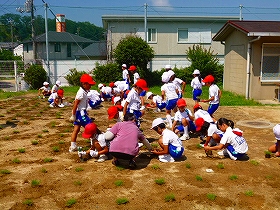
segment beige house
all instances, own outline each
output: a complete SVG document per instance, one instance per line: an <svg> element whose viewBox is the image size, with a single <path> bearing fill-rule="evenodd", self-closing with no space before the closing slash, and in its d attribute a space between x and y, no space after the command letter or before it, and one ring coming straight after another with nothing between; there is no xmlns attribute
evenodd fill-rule
<svg viewBox="0 0 280 210"><path fill-rule="evenodd" d="M280 21L228 21L217 33L213 38L213 41L218 41L225 45L224 77L224 89L230 91L243 95L248 99L265 100L279 99L280 69Z"/></svg>
<svg viewBox="0 0 280 210"><path fill-rule="evenodd" d="M144 16L137 16L129 15L131 16L115 15L102 15L103 26L107 31L107 37L108 59L112 60L112 52L122 38L124 38L128 35L137 35L143 38L155 51L155 56L153 60L150 64L150 70L157 70L162 68L167 64L171 64L172 66L185 67L190 65L186 58L186 50L195 44L201 44L207 49L211 48L215 53L217 53L222 63L224 56L224 45L219 42L213 42L212 38L225 23L229 20L237 20L239 17L202 17L180 16L147 16L146 23L146 37L145 34L145 23Z"/></svg>

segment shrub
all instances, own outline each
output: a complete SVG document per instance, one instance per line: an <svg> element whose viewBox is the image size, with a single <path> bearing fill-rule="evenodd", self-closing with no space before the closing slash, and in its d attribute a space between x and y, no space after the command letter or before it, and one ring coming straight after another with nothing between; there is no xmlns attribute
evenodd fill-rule
<svg viewBox="0 0 280 210"><path fill-rule="evenodd" d="M38 89L42 86L43 82L47 80L47 73L41 65L32 65L25 71L24 80L28 85L29 85L31 89Z"/></svg>
<svg viewBox="0 0 280 210"><path fill-rule="evenodd" d="M12 172L6 169L2 169L4 170L0 170L0 173L3 174L10 174Z"/></svg>
<svg viewBox="0 0 280 210"><path fill-rule="evenodd" d="M69 74L65 76L65 79L68 81L69 85L78 86L80 86L80 78L82 75L83 74L87 73L83 71L78 71L75 67L74 69L70 69L70 73Z"/></svg>
<svg viewBox="0 0 280 210"><path fill-rule="evenodd" d="M97 82L102 83L109 83L113 81L117 81L122 80L122 70L119 66L118 64L114 63L109 63L105 65L101 65L97 64L93 71L94 78Z"/></svg>

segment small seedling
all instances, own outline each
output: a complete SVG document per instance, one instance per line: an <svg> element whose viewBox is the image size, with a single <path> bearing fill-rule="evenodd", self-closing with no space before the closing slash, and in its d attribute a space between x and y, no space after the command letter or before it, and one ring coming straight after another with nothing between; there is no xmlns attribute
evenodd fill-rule
<svg viewBox="0 0 280 210"><path fill-rule="evenodd" d="M270 175L268 175L264 178L269 179L271 179L274 178Z"/></svg>
<svg viewBox="0 0 280 210"><path fill-rule="evenodd" d="M251 197L254 195L254 194L252 190L249 190L245 192L245 195Z"/></svg>
<svg viewBox="0 0 280 210"><path fill-rule="evenodd" d="M74 198L67 200L66 203L66 207L70 207L76 203L77 202L76 199L72 199Z"/></svg>
<svg viewBox="0 0 280 210"><path fill-rule="evenodd" d="M25 120L26 121L23 121L24 126L25 125L28 125L29 123L29 122Z"/></svg>
<svg viewBox="0 0 280 210"><path fill-rule="evenodd" d="M18 164L22 162L17 158L16 158L12 160L13 163L17 163Z"/></svg>
<svg viewBox="0 0 280 210"><path fill-rule="evenodd" d="M2 114L0 114L0 117L4 117L4 115Z"/></svg>
<svg viewBox="0 0 280 210"><path fill-rule="evenodd" d="M231 180L237 180L238 178L238 176L236 175L232 175L228 178Z"/></svg>
<svg viewBox="0 0 280 210"><path fill-rule="evenodd" d="M66 143L64 142L66 141L61 140L57 143L62 144Z"/></svg>
<svg viewBox="0 0 280 210"><path fill-rule="evenodd" d="M123 185L123 181L121 180L117 180L113 183L117 186L122 186Z"/></svg>
<svg viewBox="0 0 280 210"><path fill-rule="evenodd" d="M64 137L64 134L62 133L59 134L60 137Z"/></svg>
<svg viewBox="0 0 280 210"><path fill-rule="evenodd" d="M197 181L202 181L203 180L201 176L197 175L195 177Z"/></svg>
<svg viewBox="0 0 280 210"><path fill-rule="evenodd" d="M116 201L116 202L118 205L125 204L129 202L127 198L118 198Z"/></svg>
<svg viewBox="0 0 280 210"><path fill-rule="evenodd" d="M79 172L84 170L85 169L79 167L74 170L77 172Z"/></svg>
<svg viewBox="0 0 280 210"><path fill-rule="evenodd" d="M159 147L159 145L155 143L153 143L151 144L152 148L154 148L155 149Z"/></svg>
<svg viewBox="0 0 280 210"><path fill-rule="evenodd" d="M18 134L20 132L18 130L14 130L13 132L14 134Z"/></svg>
<svg viewBox="0 0 280 210"><path fill-rule="evenodd" d="M74 185L79 186L83 185L82 184L82 182L78 180L79 181L75 181L74 184Z"/></svg>
<svg viewBox="0 0 280 210"><path fill-rule="evenodd" d="M71 131L69 130L71 129L67 128L63 131L67 133Z"/></svg>
<svg viewBox="0 0 280 210"><path fill-rule="evenodd" d="M224 164L222 163L218 163L217 167L220 169L224 169Z"/></svg>
<svg viewBox="0 0 280 210"><path fill-rule="evenodd" d="M37 145L39 143L38 140L32 140L31 143L33 145Z"/></svg>
<svg viewBox="0 0 280 210"><path fill-rule="evenodd" d="M55 147L52 147L52 150L55 152L59 152L60 150L61 149L57 146L53 146Z"/></svg>
<svg viewBox="0 0 280 210"><path fill-rule="evenodd" d="M56 122L52 121L51 123L51 127L55 127L56 126Z"/></svg>
<svg viewBox="0 0 280 210"><path fill-rule="evenodd" d="M4 128L1 124L0 127L0 129L3 129Z"/></svg>
<svg viewBox="0 0 280 210"><path fill-rule="evenodd" d="M175 201L175 195L171 193L165 196L165 200L166 202Z"/></svg>
<svg viewBox="0 0 280 210"><path fill-rule="evenodd" d="M25 148L20 148L18 149L19 153L25 153Z"/></svg>
<svg viewBox="0 0 280 210"><path fill-rule="evenodd" d="M31 186L34 187L40 186L40 180L32 180L31 182Z"/></svg>
<svg viewBox="0 0 280 210"><path fill-rule="evenodd" d="M34 121L32 120L36 119L34 117L30 117L30 120Z"/></svg>
<svg viewBox="0 0 280 210"><path fill-rule="evenodd" d="M51 158L45 158L44 161L45 163L49 162L53 162L53 159Z"/></svg>
<svg viewBox="0 0 280 210"><path fill-rule="evenodd" d="M38 138L42 138L43 137L42 134L38 134L37 136Z"/></svg>
<svg viewBox="0 0 280 210"><path fill-rule="evenodd" d="M116 169L120 171L124 170L125 168L121 166L116 166Z"/></svg>
<svg viewBox="0 0 280 210"><path fill-rule="evenodd" d="M250 161L253 165L258 166L259 164L259 162L255 160L252 160Z"/></svg>
<svg viewBox="0 0 280 210"><path fill-rule="evenodd" d="M162 178L158 179L156 179L155 182L156 184L161 185L165 184L165 180Z"/></svg>
<svg viewBox="0 0 280 210"><path fill-rule="evenodd" d="M5 136L4 139L5 140L9 140L11 138L9 136Z"/></svg>
<svg viewBox="0 0 280 210"><path fill-rule="evenodd" d="M214 201L215 200L217 196L215 194L209 193L208 192L207 197L208 199Z"/></svg>
<svg viewBox="0 0 280 210"><path fill-rule="evenodd" d="M0 173L3 174L10 174L12 172L6 169L2 169L4 170L0 170Z"/></svg>
<svg viewBox="0 0 280 210"><path fill-rule="evenodd" d="M42 168L41 171L43 173L47 173L47 170L44 168Z"/></svg>
<svg viewBox="0 0 280 210"><path fill-rule="evenodd" d="M196 148L200 149L203 148L200 144L196 144Z"/></svg>
<svg viewBox="0 0 280 210"><path fill-rule="evenodd" d="M265 158L271 158L272 152L269 151L265 151Z"/></svg>
<svg viewBox="0 0 280 210"><path fill-rule="evenodd" d="M50 132L46 129L41 130L45 133Z"/></svg>
<svg viewBox="0 0 280 210"><path fill-rule="evenodd" d="M190 163L186 163L186 168L190 169L191 168L191 164Z"/></svg>
<svg viewBox="0 0 280 210"><path fill-rule="evenodd" d="M61 118L61 112L57 112L56 115L57 120L58 119Z"/></svg>
<svg viewBox="0 0 280 210"><path fill-rule="evenodd" d="M33 206L34 202L30 199L26 199L28 200L23 201L23 205L24 204L28 206Z"/></svg>
<svg viewBox="0 0 280 210"><path fill-rule="evenodd" d="M160 169L159 165L155 164L151 166L152 168L152 169L156 170Z"/></svg>

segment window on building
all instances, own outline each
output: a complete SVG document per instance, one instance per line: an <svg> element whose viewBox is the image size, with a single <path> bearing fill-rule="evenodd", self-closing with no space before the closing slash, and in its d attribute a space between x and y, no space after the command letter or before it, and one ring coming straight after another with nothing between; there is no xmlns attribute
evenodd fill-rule
<svg viewBox="0 0 280 210"><path fill-rule="evenodd" d="M67 43L67 57L71 57L72 56L71 49L71 43Z"/></svg>
<svg viewBox="0 0 280 210"><path fill-rule="evenodd" d="M280 80L280 44L274 43L264 43L262 46L262 51L261 78L261 82L279 82Z"/></svg>
<svg viewBox="0 0 280 210"><path fill-rule="evenodd" d="M55 50L54 48L55 52L61 52L61 47L60 43L55 43L54 46Z"/></svg>
<svg viewBox="0 0 280 210"><path fill-rule="evenodd" d="M29 44L27 42L26 47L26 51L28 54L29 50Z"/></svg>
<svg viewBox="0 0 280 210"><path fill-rule="evenodd" d="M211 29L195 28L190 28L186 29L178 29L178 43L183 43L200 44L211 44L212 39L211 34Z"/></svg>
<svg viewBox="0 0 280 210"><path fill-rule="evenodd" d="M157 36L157 32L155 28L148 28L148 32L147 30L148 34L148 38L147 36L148 40L146 41L151 42L155 42L153 43L157 42L157 38L156 40Z"/></svg>

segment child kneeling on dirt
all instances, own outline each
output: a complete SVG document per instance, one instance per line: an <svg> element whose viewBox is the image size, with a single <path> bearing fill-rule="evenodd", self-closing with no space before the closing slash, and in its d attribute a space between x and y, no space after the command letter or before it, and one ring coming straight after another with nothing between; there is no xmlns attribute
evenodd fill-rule
<svg viewBox="0 0 280 210"><path fill-rule="evenodd" d="M166 128L166 126L162 118L156 118L152 123L152 127L151 129L155 130L157 133L161 135L158 141L159 145L162 148L150 151L154 154L158 155L160 161L163 162L174 162L176 158L181 158L183 154L184 150L184 148L181 141L177 135L172 131Z"/></svg>
<svg viewBox="0 0 280 210"><path fill-rule="evenodd" d="M48 101L51 104L48 106L53 107L64 107L63 102L62 104L64 91L61 89L57 90L59 91L53 93L49 96Z"/></svg>
<svg viewBox="0 0 280 210"><path fill-rule="evenodd" d="M277 142L268 148L268 151L272 152L273 154L274 152L276 157L280 157L280 124L276 124L278 125L274 126L273 130L275 137L277 141Z"/></svg>
<svg viewBox="0 0 280 210"><path fill-rule="evenodd" d="M84 138L89 138L91 141L91 147L89 150L85 151L78 151L78 154L81 159L84 155L89 155L92 157L99 157L97 161L98 162L103 162L109 158L105 155L109 152L109 142L107 142L106 143L104 134L98 129L96 124L94 123L90 123L85 126L85 129L81 136Z"/></svg>

